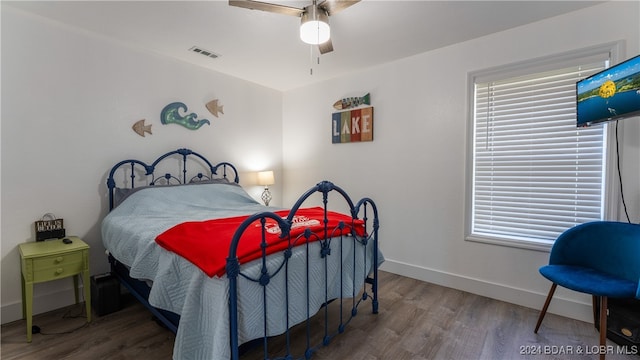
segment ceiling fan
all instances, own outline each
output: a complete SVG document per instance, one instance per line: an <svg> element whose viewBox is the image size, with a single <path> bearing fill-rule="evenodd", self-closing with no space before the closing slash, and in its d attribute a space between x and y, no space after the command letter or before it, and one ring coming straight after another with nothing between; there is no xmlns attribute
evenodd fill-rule
<svg viewBox="0 0 640 360"><path fill-rule="evenodd" d="M294 16L301 18L300 35L301 39L306 43L319 46L320 55L333 51L333 47L330 35L330 29L328 21L329 16L343 10L360 1L360 0L351 1L341 0L325 0L318 2L314 0L312 4L301 9L294 7L251 0L229 0L229 5L239 7L255 10L259 10Z"/></svg>

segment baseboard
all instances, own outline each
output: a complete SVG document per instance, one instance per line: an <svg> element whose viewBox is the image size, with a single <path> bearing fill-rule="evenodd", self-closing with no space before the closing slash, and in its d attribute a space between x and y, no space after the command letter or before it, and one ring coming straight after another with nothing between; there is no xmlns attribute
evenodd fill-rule
<svg viewBox="0 0 640 360"><path fill-rule="evenodd" d="M439 270L427 268L392 260L386 258L380 269L384 271L459 290L539 310L544 303L547 294L538 293L525 289L517 288L473 278L445 272ZM593 323L593 312L591 303L585 303L555 295L549 308L548 312L574 319ZM68 289L57 292L45 294L34 294L34 315L50 311L73 304L74 294L72 289ZM0 321L4 324L22 319L22 304L20 301L2 306Z"/></svg>
<svg viewBox="0 0 640 360"><path fill-rule="evenodd" d="M388 259L385 260L380 269L384 271L455 289L539 310L545 302L547 294L538 293L525 289L508 286L483 280L414 265ZM556 293L547 312L562 316L587 322L593 322L592 302L586 303L564 298Z"/></svg>
<svg viewBox="0 0 640 360"><path fill-rule="evenodd" d="M33 315L35 315L47 312L74 304L75 295L73 289L67 289L51 293L41 294L34 292L33 307ZM3 325L4 324L23 319L22 318L22 304L21 300L16 302L1 306L0 321ZM79 288L79 294L83 294L83 289L81 285ZM80 301L84 301L81 295Z"/></svg>

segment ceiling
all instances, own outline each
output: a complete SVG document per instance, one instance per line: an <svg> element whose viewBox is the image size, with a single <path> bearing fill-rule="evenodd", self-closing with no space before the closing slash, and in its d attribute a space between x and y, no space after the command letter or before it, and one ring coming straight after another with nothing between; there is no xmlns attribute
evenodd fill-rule
<svg viewBox="0 0 640 360"><path fill-rule="evenodd" d="M201 1L21 1L11 2L2 0L2 6L8 5L106 37L136 48L167 56L282 91L286 91L345 74L526 24L598 4L603 1L398 1L364 0L330 17L330 21L334 51L320 56L315 48L303 43L298 36L299 18L229 6L227 0ZM219 56L216 60L188 50L194 46L211 51ZM302 8L312 1L280 1L271 2Z"/></svg>

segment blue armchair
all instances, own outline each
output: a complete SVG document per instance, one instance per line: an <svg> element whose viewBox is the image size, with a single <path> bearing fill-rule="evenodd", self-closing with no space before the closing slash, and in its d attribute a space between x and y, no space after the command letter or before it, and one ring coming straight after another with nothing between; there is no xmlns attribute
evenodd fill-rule
<svg viewBox="0 0 640 360"><path fill-rule="evenodd" d="M540 268L539 272L553 283L538 319L534 332L537 333L556 289L557 285L576 291L592 294L595 320L597 298L600 298L599 321L600 345L606 345L607 298L640 298L640 224L634 224L618 222L598 221L579 225L567 230L558 237L551 250L549 264ZM599 358L604 359L605 354L601 353Z"/></svg>

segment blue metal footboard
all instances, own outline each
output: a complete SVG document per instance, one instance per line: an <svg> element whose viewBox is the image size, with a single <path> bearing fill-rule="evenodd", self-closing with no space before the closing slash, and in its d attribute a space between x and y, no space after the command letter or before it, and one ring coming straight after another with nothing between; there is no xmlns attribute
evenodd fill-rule
<svg viewBox="0 0 640 360"><path fill-rule="evenodd" d="M239 359L238 289L240 277L259 284L262 288L262 303L255 306L262 306L263 324L263 339L264 359L293 359L291 340L291 327L296 324L290 324L289 301L295 297L306 297L307 306L306 327L306 346L302 357L308 360L320 346L328 345L333 337L344 332L347 325L357 314L358 306L364 301L371 298L373 314L378 313L378 231L379 225L377 207L371 199L365 198L354 204L345 191L328 181L323 181L301 196L285 219L271 212L258 213L246 219L235 232L229 252L226 269L230 288L229 310L230 322L230 347L233 360ZM289 262L294 246L306 246L307 261L310 256L319 256L324 259L324 301L325 305L334 300L339 303L338 326L330 329L328 306L324 306L319 316L324 316L323 337L319 344L311 344L310 318L314 316L309 310L310 277L318 274L310 274L308 262L306 273L306 289L301 293L293 293L289 283ZM338 256L342 259L343 241L352 241L353 246L363 246L364 279L358 280L363 283L362 289L356 289L356 251L353 252L353 274L351 287L352 291L348 294L343 294L344 282L342 260L340 264L340 294L336 297L329 295L327 259L331 256ZM285 346L284 354L272 357L267 339L269 335L267 316L269 305L267 301L267 288L276 276L284 276L284 288L278 290L284 292L286 317ZM322 193L324 213L324 235L316 239L320 244L319 254L309 254L309 241L316 235L307 230L296 238L292 238L290 232L296 213L302 204L313 194L318 192ZM262 228L262 265L259 277L251 277L243 272L236 253L241 238L245 229L258 222ZM330 192L337 192L348 204L353 222L358 219L364 222L364 236L358 236L352 226L342 222L337 226L342 230L346 225L352 229L348 236L333 236L338 229L328 228L327 210L328 196ZM269 245L266 240L266 225L267 218L277 222L282 232L281 238L287 239L289 245L283 254L281 264L274 270L268 268L266 262L266 250ZM344 319L343 310L344 306L350 306L350 315ZM369 263L367 263L367 249L372 252ZM373 212L373 221L369 223L368 212ZM367 290L367 284L371 285L371 294ZM362 218L357 217L362 213Z"/></svg>

